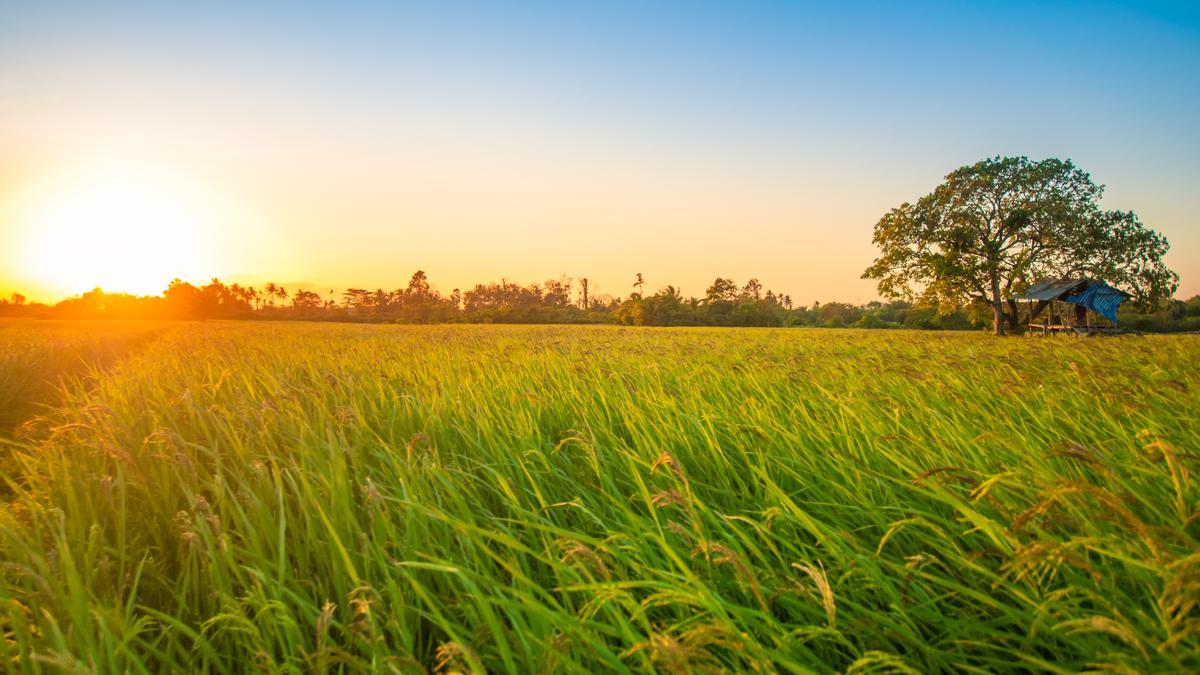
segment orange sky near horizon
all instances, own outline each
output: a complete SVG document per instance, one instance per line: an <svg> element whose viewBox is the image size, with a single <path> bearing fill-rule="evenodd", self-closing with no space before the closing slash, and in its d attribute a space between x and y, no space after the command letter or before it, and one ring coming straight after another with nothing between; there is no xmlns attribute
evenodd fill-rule
<svg viewBox="0 0 1200 675"><path fill-rule="evenodd" d="M236 16L203 17L186 36L165 30L174 15L123 15L94 29L87 20L0 9L0 296L16 291L49 302L93 288L155 294L174 276L325 289L402 287L418 268L443 292L503 278L528 283L564 276L592 279L592 294L628 295L639 271L653 290L670 284L699 296L716 275L760 282L800 303L875 300L874 284L859 277L875 256L871 228L888 209L928 193L952 169L998 153L1069 157L1109 188L1102 206L1132 210L1173 243L1167 262L1181 277L1179 297L1200 294L1199 140L1187 114L1196 79L1134 56L1139 39L1172 51L1175 66L1197 60L1196 36L1154 23L1134 24L1128 54L1091 54L1125 65L1086 85L1073 73L1042 67L1031 79L1004 60L981 62L993 103L939 97L948 64L936 45L917 62L860 56L867 39L846 28L847 45L806 46L779 28L699 18L685 30L657 24L632 34L601 26L574 46L559 26L528 23L504 33L486 21L413 19L437 37L402 47L350 20L346 35L310 16L313 25L274 32ZM1101 107L1110 96L1152 80L1156 99L1143 99L1141 112ZM1012 98L1032 88L1048 91L1045 109L1034 111ZM987 59L954 46L959 58Z"/></svg>

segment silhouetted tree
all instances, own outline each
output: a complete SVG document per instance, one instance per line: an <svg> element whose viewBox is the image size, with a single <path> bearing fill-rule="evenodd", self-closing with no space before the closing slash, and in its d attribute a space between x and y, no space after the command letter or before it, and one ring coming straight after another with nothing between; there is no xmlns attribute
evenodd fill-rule
<svg viewBox="0 0 1200 675"><path fill-rule="evenodd" d="M303 318L312 318L317 316L318 311L322 306L322 301L320 296L315 292L308 290L297 290L292 296L292 307L297 316Z"/></svg>

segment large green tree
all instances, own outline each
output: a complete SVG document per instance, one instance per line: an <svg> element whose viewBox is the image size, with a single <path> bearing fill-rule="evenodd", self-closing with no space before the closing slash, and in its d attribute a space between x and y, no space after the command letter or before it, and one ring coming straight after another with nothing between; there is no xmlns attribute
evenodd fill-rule
<svg viewBox="0 0 1200 675"><path fill-rule="evenodd" d="M881 254L862 276L877 280L879 292L887 298L907 300L948 312L968 301L991 306L996 334L1019 326L1018 306L1011 298L1041 277L1087 276L1099 278L1129 293L1141 307L1155 307L1175 292L1179 278L1161 260L1170 245L1164 237L1143 225L1132 211L1104 211L1097 205L1105 190L1069 160L1049 159L1035 162L1025 157L995 157L955 170L933 192L912 203L904 203L883 216L875 227L873 240Z"/></svg>

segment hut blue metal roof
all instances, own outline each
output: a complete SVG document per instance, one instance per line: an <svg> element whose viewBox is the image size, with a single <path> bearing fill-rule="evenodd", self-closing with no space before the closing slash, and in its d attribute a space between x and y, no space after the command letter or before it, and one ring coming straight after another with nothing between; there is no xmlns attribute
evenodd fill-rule
<svg viewBox="0 0 1200 675"><path fill-rule="evenodd" d="M1083 306L1107 318L1116 326L1117 320L1117 311L1120 304L1127 299L1129 295L1102 282L1093 281L1081 292L1065 297L1066 302Z"/></svg>
<svg viewBox="0 0 1200 675"><path fill-rule="evenodd" d="M1076 278L1065 277L1040 279L1016 299L1046 301L1058 300L1082 306L1105 317L1116 324L1118 306L1130 297L1127 293L1114 288L1102 281L1090 278Z"/></svg>

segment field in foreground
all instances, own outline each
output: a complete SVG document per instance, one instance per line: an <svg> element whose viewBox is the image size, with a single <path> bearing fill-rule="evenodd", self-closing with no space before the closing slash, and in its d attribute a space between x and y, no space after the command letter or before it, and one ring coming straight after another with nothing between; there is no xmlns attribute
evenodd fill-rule
<svg viewBox="0 0 1200 675"><path fill-rule="evenodd" d="M1200 340L1192 336L1106 339L996 339L974 334L775 330L356 326L211 323L160 325L119 360L109 359L73 385L59 409L22 424L0 448L0 663L16 671L492 671L525 672L762 670L879 673L985 670L1196 670L1200 655ZM0 324L0 353L38 355L46 324ZM0 364L11 371L30 361L11 357Z"/></svg>

